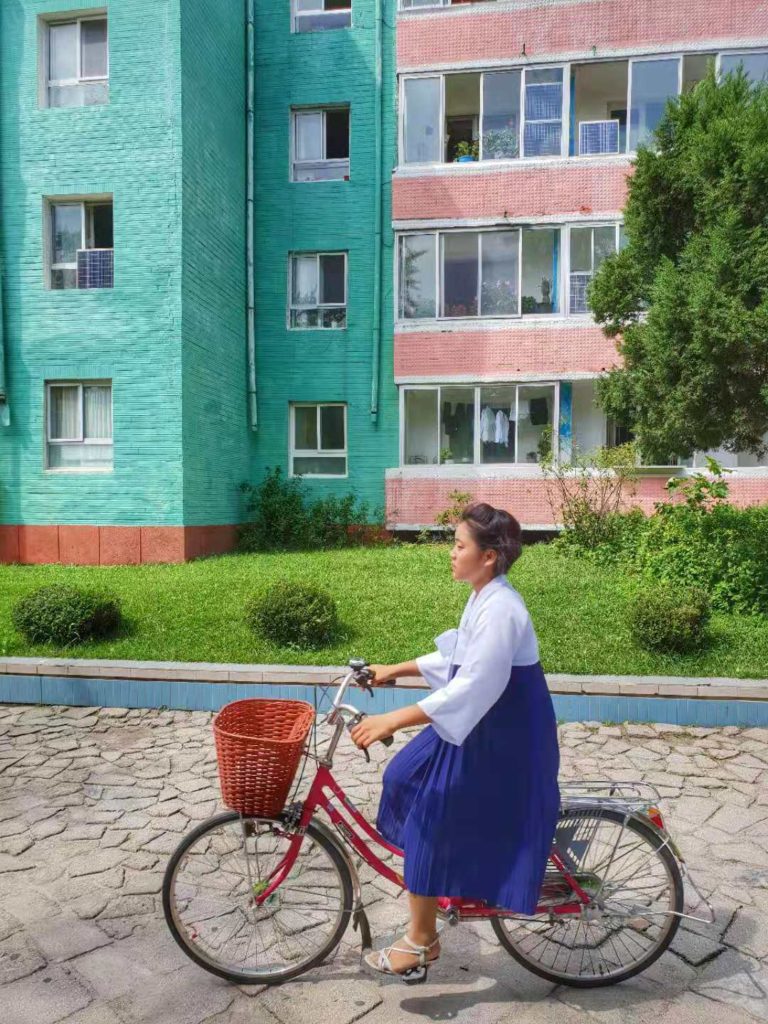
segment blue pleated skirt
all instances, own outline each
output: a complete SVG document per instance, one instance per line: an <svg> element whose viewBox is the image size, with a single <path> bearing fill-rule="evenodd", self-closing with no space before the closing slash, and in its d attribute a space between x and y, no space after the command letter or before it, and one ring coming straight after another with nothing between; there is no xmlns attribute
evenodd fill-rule
<svg viewBox="0 0 768 1024"><path fill-rule="evenodd" d="M416 895L473 898L526 915L534 913L556 826L559 808L559 752L554 711L541 664L513 668L505 691L459 746L441 739L432 725L426 727L392 758L385 771L377 821L378 832L404 852L404 879L408 891Z"/></svg>

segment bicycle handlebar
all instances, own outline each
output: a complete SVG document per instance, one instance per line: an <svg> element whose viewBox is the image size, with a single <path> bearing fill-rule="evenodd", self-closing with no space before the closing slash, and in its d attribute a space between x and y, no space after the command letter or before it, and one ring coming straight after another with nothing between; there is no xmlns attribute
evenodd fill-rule
<svg viewBox="0 0 768 1024"><path fill-rule="evenodd" d="M372 697L373 691L370 681L374 677L368 668L368 663L361 659L351 659L348 663L350 670L344 678L332 702L332 713L346 710L352 713L358 722L367 714L352 706L343 704L343 699L349 686L353 683L366 691ZM391 746L394 741L393 735L379 740L386 746ZM365 757L370 760L368 751L364 748ZM392 683L384 683L378 685L387 686L395 685Z"/></svg>

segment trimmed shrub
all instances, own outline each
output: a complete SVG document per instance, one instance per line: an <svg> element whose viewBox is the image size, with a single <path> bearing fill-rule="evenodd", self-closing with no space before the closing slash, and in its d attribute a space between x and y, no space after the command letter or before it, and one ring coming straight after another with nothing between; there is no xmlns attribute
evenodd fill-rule
<svg viewBox="0 0 768 1024"><path fill-rule="evenodd" d="M30 643L51 643L60 646L70 646L90 640L111 636L118 628L121 618L119 601L115 597L105 593L87 590L76 586L61 584L50 584L42 587L21 598L12 609L12 620L15 627Z"/></svg>
<svg viewBox="0 0 768 1024"><path fill-rule="evenodd" d="M333 641L339 629L338 615L335 601L327 591L309 584L297 582L284 581L274 585L262 594L256 595L249 603L246 609L246 621L253 630L264 638L282 646L303 648L322 647Z"/></svg>
<svg viewBox="0 0 768 1024"><path fill-rule="evenodd" d="M694 651L702 647L706 639L706 628L709 618L709 600L706 592L699 588L663 587L647 587L635 595L630 607L630 622L633 638L640 647L656 652L676 654Z"/></svg>

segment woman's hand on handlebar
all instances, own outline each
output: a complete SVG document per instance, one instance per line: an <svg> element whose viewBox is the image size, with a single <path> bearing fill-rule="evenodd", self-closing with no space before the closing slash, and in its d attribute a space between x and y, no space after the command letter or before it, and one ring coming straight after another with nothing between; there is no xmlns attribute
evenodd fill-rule
<svg viewBox="0 0 768 1024"><path fill-rule="evenodd" d="M369 681L372 686L383 685L394 681L398 677L392 672L393 666L372 664L367 667L367 671L373 674Z"/></svg>
<svg viewBox="0 0 768 1024"><path fill-rule="evenodd" d="M398 726L387 713L376 715L368 715L360 722L351 729L350 734L353 741L359 749L365 749L375 742L386 738L392 735Z"/></svg>

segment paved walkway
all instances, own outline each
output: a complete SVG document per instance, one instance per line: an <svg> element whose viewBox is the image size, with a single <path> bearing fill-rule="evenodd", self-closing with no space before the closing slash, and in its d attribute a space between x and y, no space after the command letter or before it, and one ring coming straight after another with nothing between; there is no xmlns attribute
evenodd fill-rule
<svg viewBox="0 0 768 1024"><path fill-rule="evenodd" d="M363 1017L367 1024L423 1020L520 1021L533 1024L684 1024L768 1021L768 729L683 729L671 726L571 724L561 727L563 777L641 778L660 786L673 833L716 908L714 927L683 924L672 950L643 975L615 988L592 990L555 988L523 970L496 944L488 924L464 925L446 932L443 957L427 985L412 990L388 979L380 983L361 972L353 930L333 963L281 988L243 991L209 975L185 959L166 931L158 898L165 860L184 832L220 808L208 713L0 705L0 1020L5 1024L292 1024L348 1024ZM384 748L370 767L347 740L338 761L338 775L359 807L374 813ZM380 942L407 918L404 900L392 901L388 887L363 875L370 920Z"/></svg>

